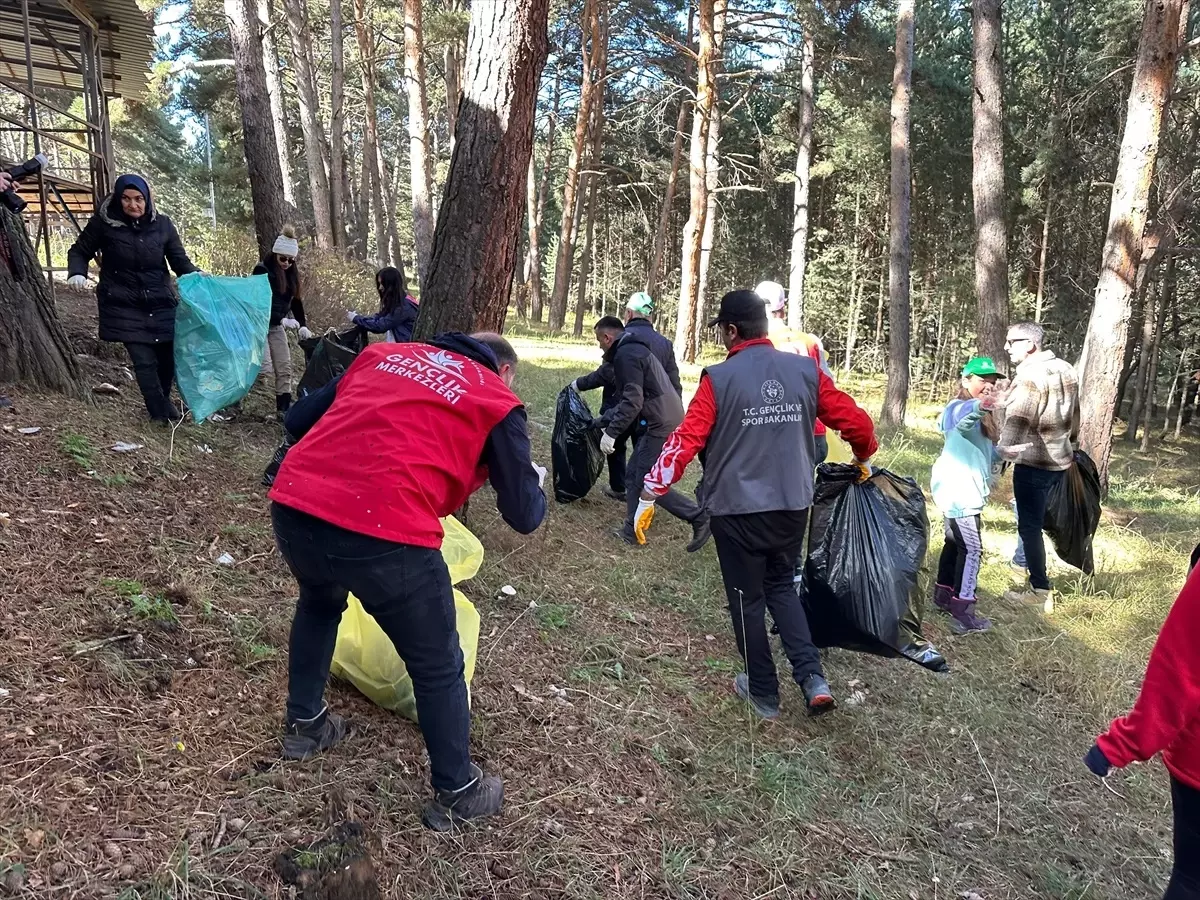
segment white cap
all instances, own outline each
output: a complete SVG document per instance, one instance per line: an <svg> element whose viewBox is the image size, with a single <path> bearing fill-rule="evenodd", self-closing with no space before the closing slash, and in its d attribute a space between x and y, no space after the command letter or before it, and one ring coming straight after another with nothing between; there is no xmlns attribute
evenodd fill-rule
<svg viewBox="0 0 1200 900"><path fill-rule="evenodd" d="M755 287L755 293L763 300L768 312L773 313L781 311L786 306L786 292L781 284L771 281L764 281Z"/></svg>
<svg viewBox="0 0 1200 900"><path fill-rule="evenodd" d="M294 259L298 256L299 248L298 242L294 236L290 236L286 234L281 234L276 238L271 251L276 254Z"/></svg>

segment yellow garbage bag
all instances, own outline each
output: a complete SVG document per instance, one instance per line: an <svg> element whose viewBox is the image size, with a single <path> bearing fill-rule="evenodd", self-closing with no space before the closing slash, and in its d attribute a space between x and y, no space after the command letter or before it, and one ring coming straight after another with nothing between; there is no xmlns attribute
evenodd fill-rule
<svg viewBox="0 0 1200 900"><path fill-rule="evenodd" d="M853 452L849 445L841 438L839 434L831 429L828 429L826 433L828 444L828 454L825 461L832 463L850 463L853 458Z"/></svg>
<svg viewBox="0 0 1200 900"><path fill-rule="evenodd" d="M355 596L351 594L339 628L331 669L332 674L347 680L366 696L381 707L417 721L417 713L412 683L405 666L388 637ZM451 582L455 584L472 578L481 566L484 553L481 543L468 529L451 516L442 520L445 535L441 552L449 570ZM458 633L464 659L466 681L469 689L476 662L480 629L480 618L473 604L457 588L454 593Z"/></svg>

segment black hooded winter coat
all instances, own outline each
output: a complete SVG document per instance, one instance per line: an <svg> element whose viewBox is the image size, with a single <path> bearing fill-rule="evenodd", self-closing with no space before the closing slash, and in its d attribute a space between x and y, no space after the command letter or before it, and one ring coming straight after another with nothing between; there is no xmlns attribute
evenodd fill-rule
<svg viewBox="0 0 1200 900"><path fill-rule="evenodd" d="M117 181L112 194L104 200L68 252L68 275L86 275L89 263L97 253L101 254L99 283L96 291L99 316L99 337L104 341L156 343L174 340L175 308L179 299L167 265L179 276L198 271L184 250L174 225L168 216L156 213L147 183L137 175L122 175ZM132 220L123 214L120 197L123 191L131 187L141 191L146 199L146 212L140 219Z"/></svg>

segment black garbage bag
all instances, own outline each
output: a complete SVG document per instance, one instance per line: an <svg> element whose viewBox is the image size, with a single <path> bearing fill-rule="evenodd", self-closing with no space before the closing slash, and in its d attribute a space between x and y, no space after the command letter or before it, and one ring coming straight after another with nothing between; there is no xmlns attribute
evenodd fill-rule
<svg viewBox="0 0 1200 900"><path fill-rule="evenodd" d="M295 443L295 439L285 430L283 440L274 453L261 479L261 484L266 487L272 486L284 459L291 446Z"/></svg>
<svg viewBox="0 0 1200 900"><path fill-rule="evenodd" d="M918 579L926 554L929 528L924 495L915 481L879 468L868 482L856 484L859 468L846 464L828 463L818 466L807 559L802 584L803 601L816 646L837 647L888 657L904 657L938 673L950 669L941 654L920 635L924 602Z"/></svg>
<svg viewBox="0 0 1200 900"><path fill-rule="evenodd" d="M356 327L340 332L333 332L299 341L306 358L306 367L298 386L297 394L300 398L320 388L344 372L367 344L367 333L362 329Z"/></svg>
<svg viewBox="0 0 1200 900"><path fill-rule="evenodd" d="M1092 459L1082 450L1076 450L1072 465L1049 494L1043 529L1053 542L1057 554L1061 560L1089 575L1094 574L1093 539L1099 523L1101 512L1101 488L1098 472Z"/></svg>
<svg viewBox="0 0 1200 900"><path fill-rule="evenodd" d="M590 408L578 391L569 385L560 392L557 401L555 422L551 440L553 481L555 500L560 503L569 503L585 497L599 477L604 465L604 456L599 447L599 435L591 426L592 417Z"/></svg>

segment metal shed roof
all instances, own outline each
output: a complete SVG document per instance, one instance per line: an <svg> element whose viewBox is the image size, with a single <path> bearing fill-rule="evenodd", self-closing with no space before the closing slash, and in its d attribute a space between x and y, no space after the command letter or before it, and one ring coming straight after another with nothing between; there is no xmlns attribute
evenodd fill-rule
<svg viewBox="0 0 1200 900"><path fill-rule="evenodd" d="M135 0L28 0L31 29L30 53L35 84L40 88L53 88L82 91L83 82L80 70L80 29L86 23L96 28L101 54L104 92L109 95L137 99L145 94L154 48L153 21L137 7ZM26 85L26 47L23 37L22 0L0 0L0 79Z"/></svg>

